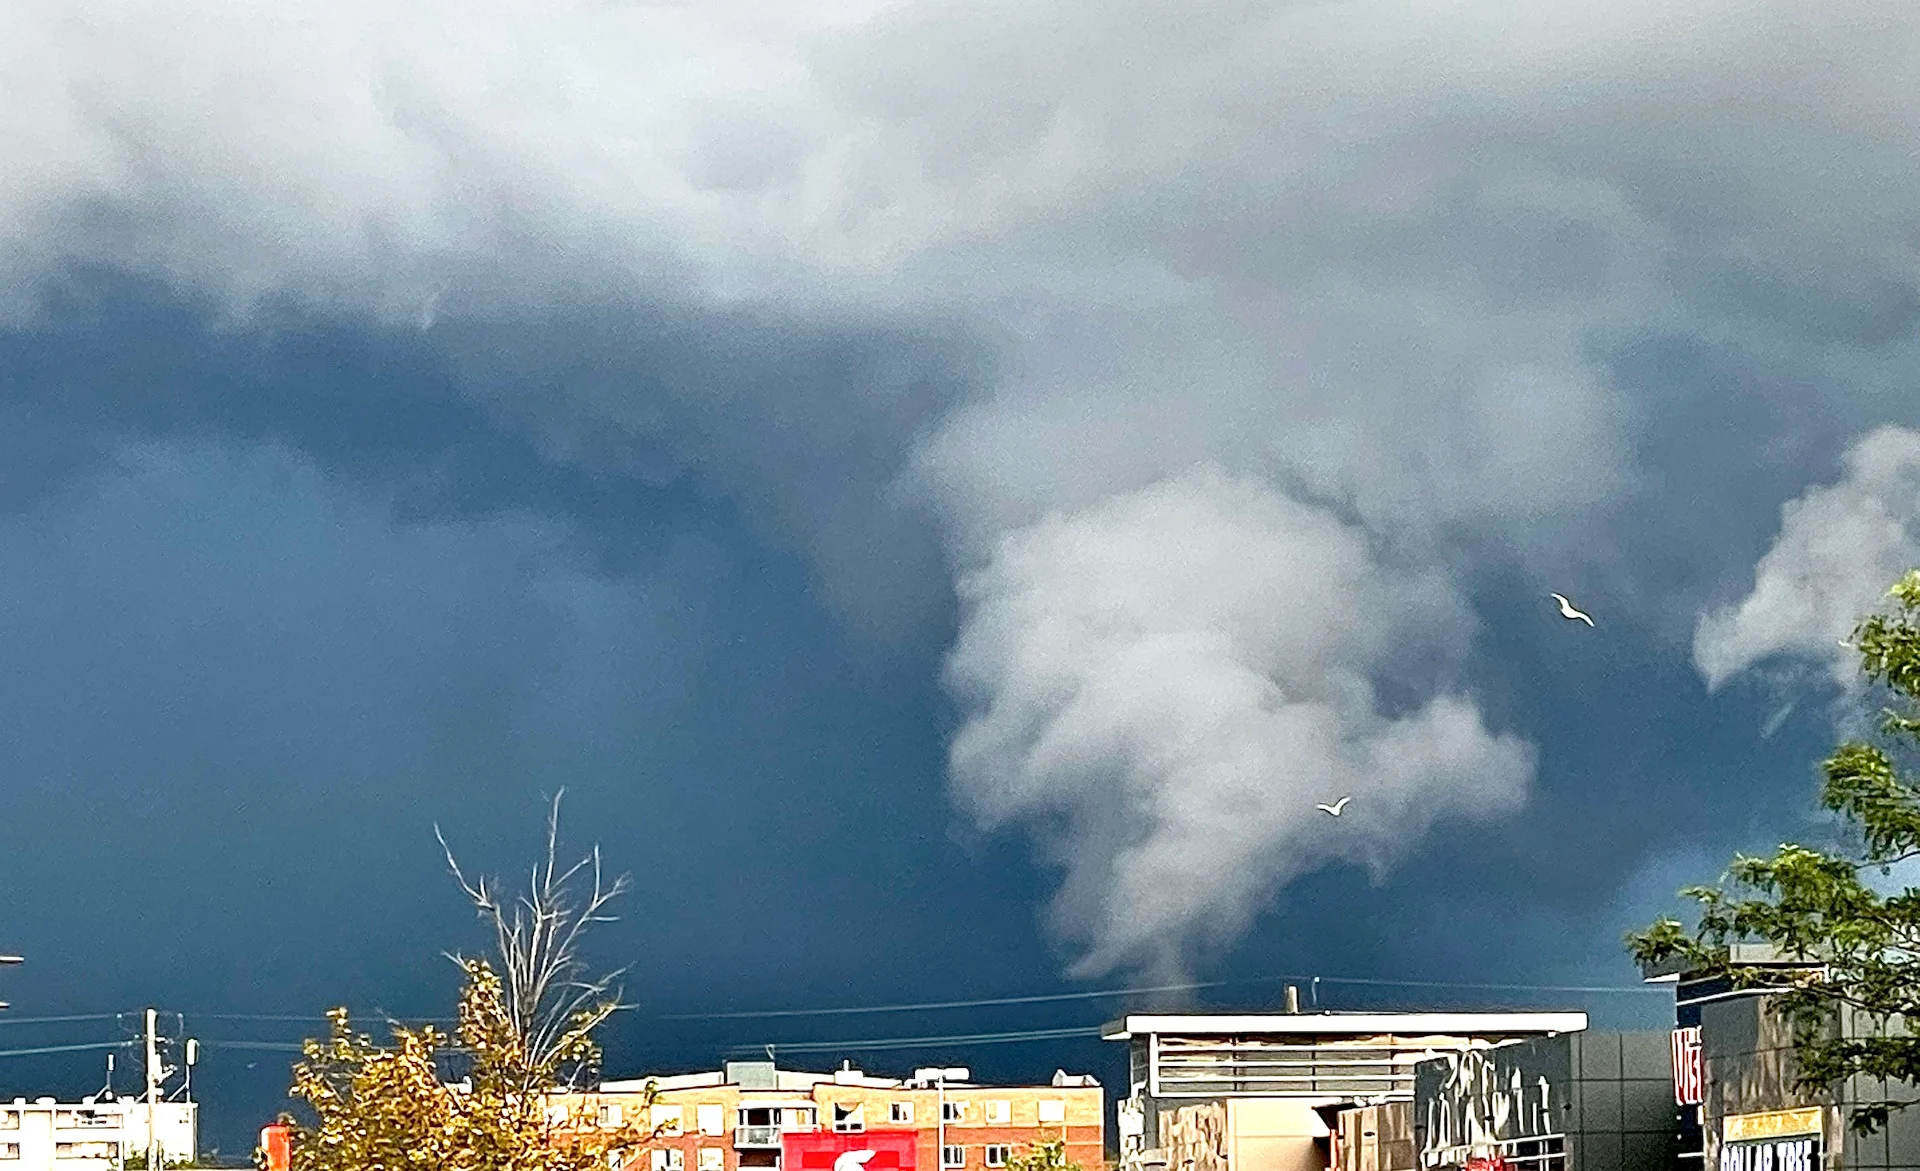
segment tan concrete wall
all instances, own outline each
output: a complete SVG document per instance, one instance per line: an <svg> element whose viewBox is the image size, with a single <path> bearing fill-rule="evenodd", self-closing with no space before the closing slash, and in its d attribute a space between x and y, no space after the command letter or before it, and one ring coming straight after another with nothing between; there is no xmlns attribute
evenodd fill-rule
<svg viewBox="0 0 1920 1171"><path fill-rule="evenodd" d="M1230 1171L1325 1171L1324 1140L1330 1135L1327 1125L1309 1103L1294 1100L1243 1098L1226 1102Z"/></svg>

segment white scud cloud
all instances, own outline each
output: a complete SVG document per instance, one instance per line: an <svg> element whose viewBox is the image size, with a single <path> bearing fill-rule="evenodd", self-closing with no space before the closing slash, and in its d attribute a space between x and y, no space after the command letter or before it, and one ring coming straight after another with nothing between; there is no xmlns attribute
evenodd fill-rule
<svg viewBox="0 0 1920 1171"><path fill-rule="evenodd" d="M1812 489L1783 507L1780 533L1756 567L1754 589L1740 602L1705 615L1696 630L1694 661L1710 686L1716 686L1771 657L1789 655L1832 665L1835 680L1847 685L1858 680L1858 655L1839 645L1863 614L1883 603L1888 585L1908 570L1920 566L1920 431L1885 426L1861 438L1847 451L1840 482Z"/></svg>
<svg viewBox="0 0 1920 1171"><path fill-rule="evenodd" d="M955 745L956 793L973 816L1067 828L1045 841L1068 880L1055 912L1091 968L1165 958L1198 938L1218 938L1288 876L1333 857L1388 858L1424 824L1419 809L1485 816L1510 807L1523 751L1482 729L1471 696L1437 692L1413 716L1382 715L1364 680L1384 665L1374 635L1327 608L1291 550L1333 557L1350 596L1441 608L1382 628L1435 639L1467 621L1450 545L1464 534L1525 547L1634 483L1633 404L1596 356L1610 344L1656 332L1701 337L1886 394L1889 371L1920 368L1909 342L1920 11L1905 0L22 0L0 9L0 314L32 314L41 291L75 266L98 264L150 276L244 311L261 297L420 328L464 352L461 367L517 371L466 389L549 450L626 451L623 434L694 431L666 439L704 479L786 532L833 583L886 581L874 533L924 503L937 519L961 581L965 619L950 671L972 720ZM1005 365L950 412L897 409L911 378L847 378L834 397L795 407L780 377L752 385L765 401L662 408L744 392L563 353L523 378L491 324L575 303L775 307L798 323L931 320L1000 341ZM1363 774L1398 838L1359 828L1337 849L1257 817L1214 884L1158 891L1211 804L1255 776L1330 782ZM1149 593L1176 628L1169 642L1115 636L1089 659L1050 658L1051 614ZM1702 656L1709 673L1734 670L1766 638L1748 621ZM1125 663L1170 657L1139 698L1112 694ZM1218 580L1123 551L1188 546ZM1031 692L1034 661L1090 707ZM1222 721L1239 773L1196 731ZM849 448L885 448L851 478Z"/></svg>
<svg viewBox="0 0 1920 1171"><path fill-rule="evenodd" d="M1503 814L1523 801L1533 762L1524 743L1488 732L1471 702L1445 691L1407 713L1384 715L1371 676L1406 670L1429 655L1457 656L1472 619L1442 576L1387 565L1355 528L1250 481L1205 471L1156 485L1008 534L991 560L960 582L966 624L946 670L971 715L951 752L962 803L989 825L1025 820L1041 826L1044 853L1065 875L1053 925L1084 952L1078 970L1093 975L1121 966L1176 970L1198 948L1232 939L1286 879L1325 862L1343 858L1380 868L1438 818ZM1350 793L1354 802L1336 823L1314 805Z"/></svg>

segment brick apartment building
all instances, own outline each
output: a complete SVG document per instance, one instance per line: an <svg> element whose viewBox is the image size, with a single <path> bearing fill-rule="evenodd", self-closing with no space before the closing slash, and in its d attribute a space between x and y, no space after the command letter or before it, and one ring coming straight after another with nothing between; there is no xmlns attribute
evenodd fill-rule
<svg viewBox="0 0 1920 1171"><path fill-rule="evenodd" d="M1064 1140L1068 1157L1090 1171L1104 1164L1104 1090L1092 1076L1057 1073L1049 1085L995 1086L875 1076L849 1067L826 1073L780 1070L771 1062L731 1062L716 1072L606 1082L577 1103L603 1127L637 1126L660 1134L627 1163L630 1171L738 1171L755 1168L812 1171L992 1171L1039 1141ZM656 1091L651 1109L645 1103L649 1080Z"/></svg>

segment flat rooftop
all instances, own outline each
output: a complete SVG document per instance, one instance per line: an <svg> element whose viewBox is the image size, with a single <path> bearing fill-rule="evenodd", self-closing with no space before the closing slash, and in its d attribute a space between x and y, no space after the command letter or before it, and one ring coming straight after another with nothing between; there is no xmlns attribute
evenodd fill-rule
<svg viewBox="0 0 1920 1171"><path fill-rule="evenodd" d="M1102 1026L1102 1040L1121 1041L1150 1034L1196 1036L1291 1035L1300 1036L1430 1036L1453 1035L1511 1037L1579 1032L1587 1029L1588 1014L1578 1011L1477 1012L1324 1012L1232 1014L1128 1015Z"/></svg>

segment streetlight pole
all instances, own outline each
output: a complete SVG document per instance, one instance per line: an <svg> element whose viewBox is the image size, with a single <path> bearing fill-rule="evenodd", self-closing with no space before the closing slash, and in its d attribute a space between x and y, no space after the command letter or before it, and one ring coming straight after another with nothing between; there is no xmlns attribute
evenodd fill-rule
<svg viewBox="0 0 1920 1171"><path fill-rule="evenodd" d="M930 1080L935 1083L938 1097L937 1147L934 1171L946 1171L944 1138L946 1118L944 1090L948 1080L963 1082L970 1078L970 1069L963 1067L947 1067L916 1070L916 1079L924 1082Z"/></svg>
<svg viewBox="0 0 1920 1171"><path fill-rule="evenodd" d="M157 1031L157 1011L150 1007L145 1012L145 1065L146 1071L147 1163L148 1171L159 1171L160 1165L157 1107L160 1095L161 1075Z"/></svg>

